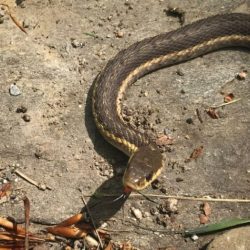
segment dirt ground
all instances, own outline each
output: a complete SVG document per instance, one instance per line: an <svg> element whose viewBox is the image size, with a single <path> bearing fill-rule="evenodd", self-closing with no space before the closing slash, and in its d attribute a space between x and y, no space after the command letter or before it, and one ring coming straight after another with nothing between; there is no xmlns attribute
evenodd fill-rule
<svg viewBox="0 0 250 250"><path fill-rule="evenodd" d="M84 207L82 194L91 205L94 199L90 198L96 191L107 194L118 193L121 189L121 177L127 161L125 156L106 142L98 132L93 121L91 111L91 93L90 88L94 79L106 64L117 52L131 44L144 38L175 29L181 26L179 18L165 14L169 6L177 7L185 11L185 24L219 13L242 12L249 12L248 1L240 0L204 1L198 0L176 1L124 0L120 1L102 0L38 0L14 1L3 1L13 7L13 14L25 28L28 34L21 32L8 16L1 12L0 37L1 50L0 57L0 183L12 182L13 192L7 200L1 202L0 210L1 216L10 216L21 222L24 214L22 197L25 193L31 203L31 213L32 227L39 228L44 224L55 224L81 211ZM149 75L140 80L129 89L124 104L124 115L141 130L151 131L154 136L165 134L173 138L173 143L163 148L166 166L157 183L142 192L146 194L225 198L249 199L250 187L250 101L250 76L243 80L236 79L236 74L250 68L250 55L248 51L239 49L215 52L188 62L164 69ZM98 226L105 222L115 243L130 242L139 249L203 249L216 235L201 237L196 241L171 232L200 226L199 216L202 201L178 201L177 211L169 211L165 208L166 198L152 198L156 204L140 196L130 196L124 204L109 204L110 197L102 196L99 203L90 210ZM241 217L250 217L250 203L209 202L212 209L209 221L216 222L224 218ZM212 119L205 111L208 107L221 104L225 101L221 92L232 93L239 102L217 109L219 119ZM50 189L42 190L31 184L16 174L16 170L28 175L31 179L47 185ZM191 153L203 145L203 153L195 160L187 161ZM10 88L15 83L21 95L10 95ZM142 219L136 219L131 210L138 209L142 214ZM48 244L50 249L60 249L64 244ZM80 249L81 241L74 249Z"/></svg>

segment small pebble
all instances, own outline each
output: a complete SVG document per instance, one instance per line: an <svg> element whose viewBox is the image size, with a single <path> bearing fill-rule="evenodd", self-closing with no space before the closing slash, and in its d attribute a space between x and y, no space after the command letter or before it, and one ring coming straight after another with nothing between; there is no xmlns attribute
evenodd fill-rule
<svg viewBox="0 0 250 250"><path fill-rule="evenodd" d="M5 11L1 9L0 10L0 18L4 17L5 15Z"/></svg>
<svg viewBox="0 0 250 250"><path fill-rule="evenodd" d="M131 209L133 215L139 220L143 219L142 218L142 212L140 210L133 207Z"/></svg>
<svg viewBox="0 0 250 250"><path fill-rule="evenodd" d="M27 112L27 108L24 106L20 106L16 109L16 113L26 113Z"/></svg>
<svg viewBox="0 0 250 250"><path fill-rule="evenodd" d="M17 96L21 94L21 91L15 83L13 85L12 83L9 89L9 91L10 95L15 96Z"/></svg>
<svg viewBox="0 0 250 250"><path fill-rule="evenodd" d="M159 189L160 187L160 183L158 179L154 180L151 184L151 187L154 189Z"/></svg>
<svg viewBox="0 0 250 250"><path fill-rule="evenodd" d="M92 249L92 248L96 247L94 248L98 247L99 243L93 238L91 236L87 235L84 239L88 247Z"/></svg>
<svg viewBox="0 0 250 250"><path fill-rule="evenodd" d="M120 31L118 31L115 33L116 37L121 38L124 36L124 32Z"/></svg>
<svg viewBox="0 0 250 250"><path fill-rule="evenodd" d="M177 208L178 200L173 198L169 198L171 199L168 199L166 203L167 209L169 212L177 212L178 209Z"/></svg>
<svg viewBox="0 0 250 250"><path fill-rule="evenodd" d="M176 180L176 182L180 182L184 181L184 179L180 177L177 177Z"/></svg>
<svg viewBox="0 0 250 250"><path fill-rule="evenodd" d="M24 114L22 117L22 119L26 122L30 122L31 121L31 117L27 114Z"/></svg>
<svg viewBox="0 0 250 250"><path fill-rule="evenodd" d="M247 72L243 70L244 71L242 71L236 75L236 78L239 80L245 80L247 76Z"/></svg>
<svg viewBox="0 0 250 250"><path fill-rule="evenodd" d="M158 214L157 210L155 208L151 208L150 210L150 214L153 215L154 215Z"/></svg>
<svg viewBox="0 0 250 250"><path fill-rule="evenodd" d="M25 19L23 22L22 26L24 27L22 28L29 28L30 25L29 22L30 24L29 20Z"/></svg>
<svg viewBox="0 0 250 250"><path fill-rule="evenodd" d="M79 40L73 39L72 38L71 43L72 47L74 48L78 48L78 47L82 48L85 44L82 42L77 41Z"/></svg>
<svg viewBox="0 0 250 250"><path fill-rule="evenodd" d="M193 241L196 241L200 238L196 235L192 235L191 238Z"/></svg>
<svg viewBox="0 0 250 250"><path fill-rule="evenodd" d="M192 118L187 118L186 121L188 124L193 124L194 123Z"/></svg>
<svg viewBox="0 0 250 250"><path fill-rule="evenodd" d="M184 76L184 72L180 69L179 69L176 71L177 75L182 76Z"/></svg>

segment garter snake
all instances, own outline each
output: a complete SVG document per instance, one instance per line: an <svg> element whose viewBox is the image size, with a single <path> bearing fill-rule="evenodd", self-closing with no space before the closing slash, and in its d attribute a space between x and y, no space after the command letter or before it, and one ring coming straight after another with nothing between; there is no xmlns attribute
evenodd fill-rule
<svg viewBox="0 0 250 250"><path fill-rule="evenodd" d="M155 70L191 59L219 49L231 47L241 47L250 48L250 15L237 13L228 14L213 16L190 24L173 31L142 40L119 52L113 59L108 62L106 66L96 78L93 85L92 108L94 118L97 128L106 140L130 157L123 178L123 185L131 190L142 190L158 177L163 167L163 159L161 154L154 141L152 141L146 133L142 133L136 130L132 125L128 124L122 119L121 108L121 103L126 89L139 78Z"/></svg>

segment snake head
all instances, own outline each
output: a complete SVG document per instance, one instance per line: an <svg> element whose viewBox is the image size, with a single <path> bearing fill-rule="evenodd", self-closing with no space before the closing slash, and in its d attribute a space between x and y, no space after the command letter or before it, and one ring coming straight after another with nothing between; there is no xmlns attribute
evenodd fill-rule
<svg viewBox="0 0 250 250"><path fill-rule="evenodd" d="M125 171L123 178L123 184L125 189L136 190L142 190L155 180L159 175L163 166L163 157L160 152L158 148L154 145L149 145L140 147L134 154L132 154L129 160L128 165Z"/></svg>

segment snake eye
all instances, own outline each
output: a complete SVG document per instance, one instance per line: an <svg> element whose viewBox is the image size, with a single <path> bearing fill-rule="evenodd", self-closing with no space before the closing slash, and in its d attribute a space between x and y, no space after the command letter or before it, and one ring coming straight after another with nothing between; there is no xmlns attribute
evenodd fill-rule
<svg viewBox="0 0 250 250"><path fill-rule="evenodd" d="M153 178L153 172L150 172L146 177L146 181L150 182L149 181Z"/></svg>

